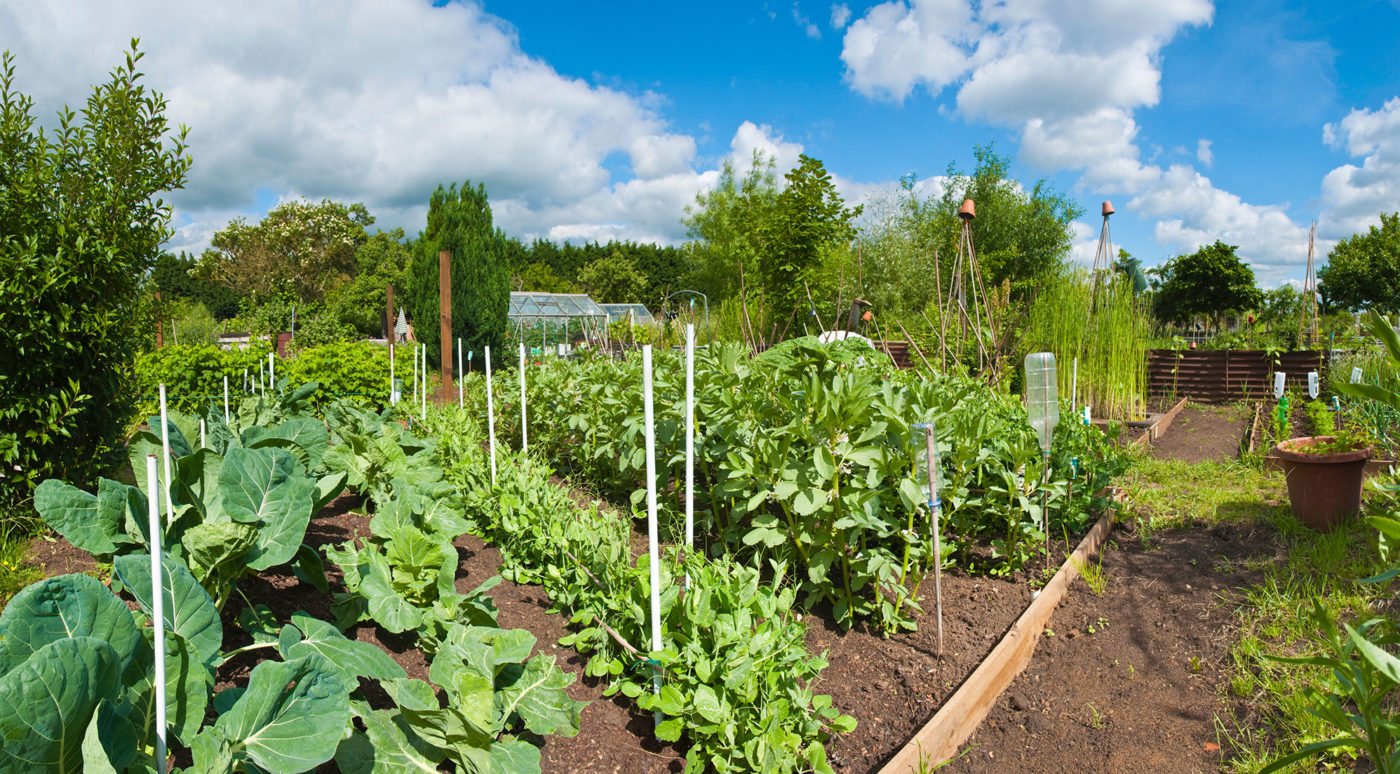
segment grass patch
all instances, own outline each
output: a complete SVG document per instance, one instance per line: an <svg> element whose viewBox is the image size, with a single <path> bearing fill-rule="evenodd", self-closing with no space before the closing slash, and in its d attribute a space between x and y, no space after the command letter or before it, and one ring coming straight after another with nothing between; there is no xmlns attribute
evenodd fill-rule
<svg viewBox="0 0 1400 774"><path fill-rule="evenodd" d="M18 531L0 531L0 608L4 607L13 596L27 586L43 578L42 569L28 562L26 556L31 537Z"/></svg>
<svg viewBox="0 0 1400 774"><path fill-rule="evenodd" d="M1149 540L1155 530L1187 528L1197 522L1252 522L1272 525L1284 519L1291 519L1283 476L1275 471L1267 471L1235 461L1204 462L1193 464L1175 460L1160 460L1142 456L1135 460L1119 482L1131 495L1124 517L1135 521L1144 540Z"/></svg>

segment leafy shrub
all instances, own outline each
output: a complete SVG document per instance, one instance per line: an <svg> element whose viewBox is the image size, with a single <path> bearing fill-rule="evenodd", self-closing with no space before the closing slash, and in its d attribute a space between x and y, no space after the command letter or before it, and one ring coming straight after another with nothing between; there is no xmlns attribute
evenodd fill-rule
<svg viewBox="0 0 1400 774"><path fill-rule="evenodd" d="M171 346L145 353L136 358L136 382L141 396L156 396L159 383L164 383L172 406L187 412L222 400L223 377L228 375L230 396L241 396L243 375L246 368L250 381L255 381L261 367L265 365L270 346L267 342L255 342L247 348L225 350L213 345ZM389 374L389 354L387 348L367 341L338 343L296 351L291 358L276 360L276 373L279 383L294 384L316 382L320 388L312 397L313 406L319 411L336 399L343 398L360 405L379 407L387 403Z"/></svg>
<svg viewBox="0 0 1400 774"><path fill-rule="evenodd" d="M0 70L0 319L5 320L6 341L0 355L0 510L27 501L39 481L51 477L90 482L114 450L133 405L127 369L141 337L133 323L139 285L169 234L170 207L157 196L183 186L191 162L184 154L184 132L169 138L163 96L147 90L136 67L142 55L133 47L107 83L94 88L82 112L61 111L56 131L43 132L31 114L32 100L17 90L13 57L5 53Z"/></svg>

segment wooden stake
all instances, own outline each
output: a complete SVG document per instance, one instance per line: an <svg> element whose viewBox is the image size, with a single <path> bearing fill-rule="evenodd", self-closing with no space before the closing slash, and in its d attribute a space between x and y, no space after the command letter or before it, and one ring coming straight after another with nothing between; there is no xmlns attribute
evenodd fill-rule
<svg viewBox="0 0 1400 774"><path fill-rule="evenodd" d="M439 254L440 331L440 403L445 404L449 403L454 382L453 375L452 342L452 319L450 251L442 250Z"/></svg>

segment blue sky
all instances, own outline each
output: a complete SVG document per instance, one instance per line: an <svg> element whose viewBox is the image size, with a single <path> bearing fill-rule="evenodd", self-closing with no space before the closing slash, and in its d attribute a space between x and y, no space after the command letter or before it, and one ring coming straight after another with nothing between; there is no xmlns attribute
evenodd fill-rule
<svg viewBox="0 0 1400 774"><path fill-rule="evenodd" d="M763 149L789 167L800 151L822 159L852 201L887 195L900 175L915 173L934 190L950 161L969 168L974 144L993 142L1025 183L1044 176L1087 210L1076 227L1076 257L1092 257L1100 200L1114 201L1113 241L1152 264L1218 238L1238 246L1265 286L1302 278L1309 222L1318 220L1319 252L1400 206L1400 0L1324 4L1257 0L1214 5L1206 0L1159 0L1151 3L1033 0L854 3L430 3L423 0L263 1L221 7L138 0L118 4L0 0L0 46L16 54L21 88L34 96L42 113L82 102L87 89L117 62L129 37L142 37L149 81L170 99L170 116L189 125L195 167L188 188L173 196L179 229L170 247L197 250L233 216L257 217L277 201L301 196L366 202L384 225L420 230L428 194L439 181L485 181L500 226L524 238L682 240L682 209L716 180L719 165Z"/></svg>

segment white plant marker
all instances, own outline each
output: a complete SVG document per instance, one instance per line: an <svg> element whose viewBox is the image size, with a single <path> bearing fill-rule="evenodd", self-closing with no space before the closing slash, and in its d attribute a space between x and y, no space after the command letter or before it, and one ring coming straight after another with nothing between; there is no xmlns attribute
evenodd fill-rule
<svg viewBox="0 0 1400 774"><path fill-rule="evenodd" d="M458 362L457 384L459 396L459 410L464 408L464 377L465 365L462 359L462 340L458 336L457 343L457 364Z"/></svg>
<svg viewBox="0 0 1400 774"><path fill-rule="evenodd" d="M492 484L495 485L497 468L496 461L496 437L494 427L494 406L492 384L491 359L491 352L489 345L485 347L485 370L486 374L489 451Z"/></svg>
<svg viewBox="0 0 1400 774"><path fill-rule="evenodd" d="M412 395L415 402L417 401L419 393L418 368L418 357L416 345L415 344L411 357L413 372L412 391Z"/></svg>
<svg viewBox="0 0 1400 774"><path fill-rule="evenodd" d="M166 739L166 713L164 647L165 633L163 610L164 583L162 561L161 530L158 499L153 495L159 487L155 455L147 455L147 478L148 490L153 493L148 502L148 525L151 547L152 606L154 633L154 680L156 717L155 721L157 770L164 774L167 754Z"/></svg>
<svg viewBox="0 0 1400 774"><path fill-rule="evenodd" d="M390 370L389 399L391 406L397 401L397 395L395 389L395 345L391 338L389 345L390 359Z"/></svg>
<svg viewBox="0 0 1400 774"><path fill-rule="evenodd" d="M1284 396L1286 373L1281 371L1275 373L1274 386L1274 395L1276 399L1280 399Z"/></svg>
<svg viewBox="0 0 1400 774"><path fill-rule="evenodd" d="M273 389L275 394L276 388L274 352L268 352L268 383Z"/></svg>
<svg viewBox="0 0 1400 774"><path fill-rule="evenodd" d="M258 390L261 395L265 397L266 393L264 380L265 368L265 363L259 359Z"/></svg>
<svg viewBox="0 0 1400 774"><path fill-rule="evenodd" d="M423 384L423 389L421 395L421 421L426 422L427 395L428 391L427 372L427 356L426 343L421 344Z"/></svg>
<svg viewBox="0 0 1400 774"><path fill-rule="evenodd" d="M208 448L206 428L206 422L204 418L200 418L200 449Z"/></svg>
<svg viewBox="0 0 1400 774"><path fill-rule="evenodd" d="M686 481L685 510L686 548L688 554L692 549L694 536L694 442L695 426L694 383L694 362L695 336L694 323L686 325L686 348L685 352L686 374ZM690 578L687 572L683 588L689 589Z"/></svg>
<svg viewBox="0 0 1400 774"><path fill-rule="evenodd" d="M520 371L519 376L520 382L521 404L521 423L522 453L528 452L526 401L525 367L526 361L525 346L522 342L519 346L519 363Z"/></svg>
<svg viewBox="0 0 1400 774"><path fill-rule="evenodd" d="M228 378L226 374L223 378L224 416L226 425L230 424L229 397L229 393Z"/></svg>
<svg viewBox="0 0 1400 774"><path fill-rule="evenodd" d="M1350 383L1359 383L1363 377L1363 370L1359 367L1353 367L1350 378Z"/></svg>
<svg viewBox="0 0 1400 774"><path fill-rule="evenodd" d="M249 390L248 368L246 366L243 370L243 375L242 390L245 395L248 394Z"/></svg>
<svg viewBox="0 0 1400 774"><path fill-rule="evenodd" d="M660 579L658 533L653 395L652 362L652 346L647 344L642 346L645 426L645 439L649 551L651 625L652 651L662 650L661 615L659 593ZM655 693L659 694L661 689L661 674L654 666L653 683ZM658 709L654 717L656 723L660 724L662 715Z"/></svg>
<svg viewBox="0 0 1400 774"><path fill-rule="evenodd" d="M160 413L161 425L161 433L163 448L163 473L166 484L165 491L165 516L168 524L173 518L173 508L170 493L171 472L170 461L171 456L169 436L169 428L166 392L165 386L163 382L159 386ZM155 497L156 493L152 491L151 496Z"/></svg>

